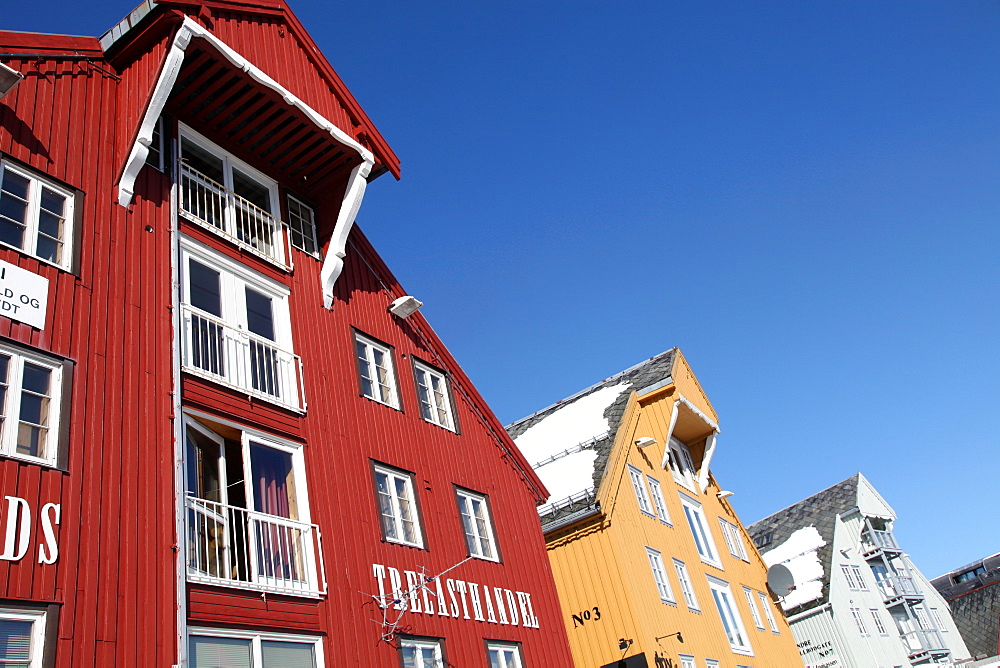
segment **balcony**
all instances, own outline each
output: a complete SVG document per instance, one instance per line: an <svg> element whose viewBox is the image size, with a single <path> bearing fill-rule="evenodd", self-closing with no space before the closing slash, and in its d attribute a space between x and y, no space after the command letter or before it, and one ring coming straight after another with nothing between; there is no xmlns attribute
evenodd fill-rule
<svg viewBox="0 0 1000 668"><path fill-rule="evenodd" d="M878 581L878 586L883 596L884 601L887 602L909 596L923 597L916 585L912 577L900 575L887 575Z"/></svg>
<svg viewBox="0 0 1000 668"><path fill-rule="evenodd" d="M942 653L948 651L947 647L942 638L941 634L935 629L924 629L901 633L900 637L911 659L919 655L927 653Z"/></svg>
<svg viewBox="0 0 1000 668"><path fill-rule="evenodd" d="M326 592L326 583L319 580L317 573L323 571L319 528L315 525L189 496L186 499L187 581L293 595L318 596Z"/></svg>
<svg viewBox="0 0 1000 668"><path fill-rule="evenodd" d="M183 370L246 393L251 396L297 411L304 411L306 404L301 384L302 366L298 356L279 347L274 341L232 325L190 305L181 304L181 313L183 342L182 351L182 364Z"/></svg>
<svg viewBox="0 0 1000 668"><path fill-rule="evenodd" d="M900 549L891 531L868 529L861 536L863 552L867 555L875 552L879 550L886 550L899 551Z"/></svg>
<svg viewBox="0 0 1000 668"><path fill-rule="evenodd" d="M288 251L284 224L269 212L226 188L222 185L184 163L180 162L180 212L183 216L251 253L286 270L292 267L286 259L292 257Z"/></svg>

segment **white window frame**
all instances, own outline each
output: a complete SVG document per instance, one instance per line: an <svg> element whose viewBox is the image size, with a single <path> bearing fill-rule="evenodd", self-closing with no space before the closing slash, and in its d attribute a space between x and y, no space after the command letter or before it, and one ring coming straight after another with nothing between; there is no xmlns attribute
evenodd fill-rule
<svg viewBox="0 0 1000 668"><path fill-rule="evenodd" d="M847 564L841 564L842 572L848 585L849 589L856 591L868 591L868 587L865 583L860 566Z"/></svg>
<svg viewBox="0 0 1000 668"><path fill-rule="evenodd" d="M685 515L702 562L722 570L723 568L715 542L702 508L702 504L684 493L679 492L680 498Z"/></svg>
<svg viewBox="0 0 1000 668"><path fill-rule="evenodd" d="M686 604L690 611L700 613L700 608L697 601L692 582L684 562L674 558L673 560L680 587Z"/></svg>
<svg viewBox="0 0 1000 668"><path fill-rule="evenodd" d="M414 359L414 371L417 383L419 411L422 418L426 421L451 431L456 431L451 389L447 373ZM435 392L434 388L435 380L443 390L439 392ZM426 401L421 397L421 393L427 397ZM444 417L440 416L443 411Z"/></svg>
<svg viewBox="0 0 1000 668"><path fill-rule="evenodd" d="M46 633L46 624L47 616L45 611L39 610L20 609L0 608L0 620L20 622L28 622L32 624L29 640L28 668L42 668L42 661L45 647Z"/></svg>
<svg viewBox="0 0 1000 668"><path fill-rule="evenodd" d="M315 662L315 668L322 668L326 665L324 660L322 638L303 634L290 634L261 631L249 631L230 629L223 629L204 627L188 627L188 650L190 650L191 636L228 639L249 640L251 644L251 668L282 668L275 666L264 666L262 655L261 643L269 641L291 643L312 646ZM191 659L189 663L191 668L199 668Z"/></svg>
<svg viewBox="0 0 1000 668"><path fill-rule="evenodd" d="M936 625L936 629L942 632L947 632L947 628L944 623L937 608L930 608L931 615Z"/></svg>
<svg viewBox="0 0 1000 668"><path fill-rule="evenodd" d="M245 549L253 571L247 580L228 578L188 563L187 572L188 579L221 586L269 591L290 595L317 596L326 591L322 565L317 563L316 553L320 551L318 527L312 525L304 453L301 445L227 421L193 412L185 414L183 422L186 454L188 450L187 438L189 430L216 444L219 455L216 463L219 482L219 503L230 509L230 492L238 486L242 489L247 517L272 521L279 526L305 527L311 525L313 534L303 540L300 553L295 554L301 560L302 578L297 580L283 580L260 573L256 568L262 546L249 536ZM251 446L263 447L290 456L294 497L289 502L294 504L296 518L286 518L256 510L255 486L256 480L253 475ZM217 428L238 431L242 467L240 480L229 482L228 477L231 467L226 458L225 438L212 427L198 420L195 415L218 424ZM211 504L197 504L197 497L187 492L185 503L194 503L202 513L212 514ZM191 522L193 510L186 510L186 521ZM190 470L186 470L184 479L185 489L188 483ZM194 466L193 462L185 461L185 467ZM282 543L281 548L290 549L289 545Z"/></svg>
<svg viewBox="0 0 1000 668"><path fill-rule="evenodd" d="M320 258L320 249L316 227L315 209L300 198L289 193L287 196L289 241L292 246L313 257ZM305 240L305 244L299 245L294 242L296 233ZM309 216L305 217L299 213L293 212L293 203ZM311 245L312 249L303 247L303 245Z"/></svg>
<svg viewBox="0 0 1000 668"><path fill-rule="evenodd" d="M412 648L421 652L428 651L432 652L432 657L435 663L434 668L444 668L442 643L438 640L419 638L401 638L399 641L400 663L403 668L408 668L402 657L403 650L407 648ZM417 664L414 664L414 668L424 668L425 663L421 662Z"/></svg>
<svg viewBox="0 0 1000 668"><path fill-rule="evenodd" d="M483 560L499 562L499 555L491 515L491 511L488 496L460 488L456 488L459 513L469 555ZM476 520L481 520L485 530L485 535ZM475 512L480 510L479 517ZM485 550L483 545L485 541Z"/></svg>
<svg viewBox="0 0 1000 668"><path fill-rule="evenodd" d="M396 378L395 366L392 348L378 342L371 338L356 331L354 336L355 342L355 353L357 360L360 390L362 395L372 400L399 410L399 397ZM365 392L363 379L367 376L372 389L371 394ZM385 385L379 381L377 370L384 370L386 381ZM378 365L375 352L381 353L384 364ZM359 346L364 346L364 358L358 351Z"/></svg>
<svg viewBox="0 0 1000 668"><path fill-rule="evenodd" d="M743 590L750 610L753 621L757 629L763 631L765 630L762 617L757 607L755 599L755 594L753 590L747 586L743 586Z"/></svg>
<svg viewBox="0 0 1000 668"><path fill-rule="evenodd" d="M766 617L771 631L775 634L780 634L780 630L772 610L773 603L769 596L763 592L758 591L757 594Z"/></svg>
<svg viewBox="0 0 1000 668"><path fill-rule="evenodd" d="M22 246L0 242L4 246L15 249L40 261L68 271L72 270L74 257L76 192L55 184L52 180L6 160L0 160L0 188L2 188L6 172L10 172L29 181L27 197ZM41 197L43 190L48 190L65 199L65 207L62 218L63 224L63 238L55 240L62 244L62 256L60 261L49 260L38 254L38 237L40 233Z"/></svg>
<svg viewBox="0 0 1000 668"><path fill-rule="evenodd" d="M705 661L706 668L719 668L719 664L720 665L718 660L706 658Z"/></svg>
<svg viewBox="0 0 1000 668"><path fill-rule="evenodd" d="M628 471L637 500L639 509L644 515L651 517L655 517L649 495L646 488L643 473L637 468L629 464Z"/></svg>
<svg viewBox="0 0 1000 668"><path fill-rule="evenodd" d="M279 404L303 413L306 405L301 380L301 362L294 350L288 301L290 290L286 285L273 280L190 238L181 236L180 299L184 318L196 316L210 322L222 322L226 337L242 335L266 339L249 331L249 313L246 298L246 288L250 289L270 299L274 338L271 342L284 360L280 379L284 380L275 384L282 394L276 395L254 388L250 382L252 361L249 354L244 354L245 359L241 359L233 352L247 349L226 345L228 338L223 341L222 352L226 373L222 375L188 362L188 354L193 357L194 339L187 329L191 324L184 324L182 333L185 349L183 370L210 379L266 401ZM221 316L200 310L192 304L190 266L192 261L218 273L219 281ZM228 377L232 373L241 373L246 382L245 386Z"/></svg>
<svg viewBox="0 0 1000 668"><path fill-rule="evenodd" d="M730 644L732 651L737 654L748 656L753 656L751 644L729 584L724 581L710 575L706 575L721 622Z"/></svg>
<svg viewBox="0 0 1000 668"><path fill-rule="evenodd" d="M745 547L741 536L739 527L720 516L719 521L722 532L731 556L744 561L749 561Z"/></svg>
<svg viewBox="0 0 1000 668"><path fill-rule="evenodd" d="M694 656L690 655L686 655L680 654L678 657L681 663L679 668L697 668Z"/></svg>
<svg viewBox="0 0 1000 668"><path fill-rule="evenodd" d="M494 665L494 652L496 655L496 665L500 668L523 668L523 664L520 644L516 643L487 641L487 658L489 667Z"/></svg>
<svg viewBox="0 0 1000 668"><path fill-rule="evenodd" d="M692 491L695 490L696 469L688 446L672 436L669 441L669 463L675 482Z"/></svg>
<svg viewBox="0 0 1000 668"><path fill-rule="evenodd" d="M857 629L862 637L867 637L870 635L863 620L860 609L856 607L851 607L850 610L852 617L856 625Z"/></svg>
<svg viewBox="0 0 1000 668"><path fill-rule="evenodd" d="M8 346L0 344L0 353L9 356L10 360L7 371L7 384L4 401L0 409L0 414L3 418L0 430L0 455L12 458L48 466L57 466L60 448L63 393L63 367L62 363L48 357L32 353L18 347ZM42 425L46 428L45 440L38 449L44 454L37 456L17 452L17 443L20 424L20 409L24 391L23 387L24 369L26 362L50 371L49 382L48 407L49 425ZM0 377L0 385L5 380Z"/></svg>
<svg viewBox="0 0 1000 668"><path fill-rule="evenodd" d="M646 478L649 485L652 500L657 516L661 522L671 527L672 524L663 494L661 485L657 479L647 473Z"/></svg>
<svg viewBox="0 0 1000 668"><path fill-rule="evenodd" d="M650 547L646 546L646 551L648 559L660 599L664 604L676 605L676 601L670 584L665 566L660 552Z"/></svg>
<svg viewBox="0 0 1000 668"><path fill-rule="evenodd" d="M889 636L888 632L883 622L878 609L869 609L874 622L876 630L877 630L880 636Z"/></svg>
<svg viewBox="0 0 1000 668"><path fill-rule="evenodd" d="M379 517L379 524L384 541L413 547L424 548L424 543L420 511L416 496L412 473L404 471L375 462L373 466L375 479L376 511ZM416 539L411 541L404 538L405 534L402 515L400 508L400 497L394 484L387 484L398 480L404 482L404 490L411 509L413 532ZM391 536L386 532L385 521L379 497L378 478L381 474L386 476L390 515L388 519L391 520L395 536Z"/></svg>

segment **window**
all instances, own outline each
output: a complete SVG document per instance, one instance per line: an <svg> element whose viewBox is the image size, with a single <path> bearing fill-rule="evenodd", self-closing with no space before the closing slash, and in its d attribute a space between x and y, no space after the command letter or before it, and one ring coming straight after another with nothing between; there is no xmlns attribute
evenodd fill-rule
<svg viewBox="0 0 1000 668"><path fill-rule="evenodd" d="M660 552L649 547L646 547L647 555L652 571L658 592L662 602L672 604L676 604Z"/></svg>
<svg viewBox="0 0 1000 668"><path fill-rule="evenodd" d="M182 363L184 370L245 392L250 395L296 410L304 410L305 404L300 388L300 360L293 352L287 299L289 289L189 239L182 239L181 310L183 337Z"/></svg>
<svg viewBox="0 0 1000 668"><path fill-rule="evenodd" d="M290 194L287 198L290 237L293 246L311 255L318 257L319 253L319 246L317 240L314 209Z"/></svg>
<svg viewBox="0 0 1000 668"><path fill-rule="evenodd" d="M251 253L287 269L282 228L279 216L277 183L229 154L188 128L180 126L180 212L185 218L210 230Z"/></svg>
<svg viewBox="0 0 1000 668"><path fill-rule="evenodd" d="M167 164L165 137L165 118L161 115L154 123L151 139L145 163L151 167L163 173Z"/></svg>
<svg viewBox="0 0 1000 668"><path fill-rule="evenodd" d="M772 602L768 595L762 592L757 592L761 605L761 607L765 614L771 631L776 634L780 633L776 620L772 611Z"/></svg>
<svg viewBox="0 0 1000 668"><path fill-rule="evenodd" d="M384 539L391 542L418 547L422 547L423 543L411 474L379 465L375 465L374 472L379 511Z"/></svg>
<svg viewBox="0 0 1000 668"><path fill-rule="evenodd" d="M700 612L696 597L684 562L674 559L675 570L677 574L680 585L685 602L689 609L694 612Z"/></svg>
<svg viewBox="0 0 1000 668"><path fill-rule="evenodd" d="M402 638L399 644L403 668L444 668L442 649L440 641L408 638Z"/></svg>
<svg viewBox="0 0 1000 668"><path fill-rule="evenodd" d="M23 252L68 270L72 262L74 194L70 191L6 161L0 161L0 241Z"/></svg>
<svg viewBox="0 0 1000 668"><path fill-rule="evenodd" d="M678 655L681 663L681 668L696 668L695 657L688 655Z"/></svg>
<svg viewBox="0 0 1000 668"><path fill-rule="evenodd" d="M853 590L867 590L867 588L860 567L855 565L841 565L841 568L850 589Z"/></svg>
<svg viewBox="0 0 1000 668"><path fill-rule="evenodd" d="M724 538L731 555L744 561L748 561L746 550L742 538L740 528L721 517L718 517Z"/></svg>
<svg viewBox="0 0 1000 668"><path fill-rule="evenodd" d="M188 651L190 668L317 668L324 665L320 638L305 636L262 632L258 633L246 631L207 629L192 629L189 635Z"/></svg>
<svg viewBox="0 0 1000 668"><path fill-rule="evenodd" d="M939 610L935 608L931 608L930 611L935 622L937 629L943 632L947 632L947 628L944 623L939 613Z"/></svg>
<svg viewBox="0 0 1000 668"><path fill-rule="evenodd" d="M188 416L185 420L186 464L187 572L191 581L292 594L315 595L321 592L316 565L319 537L315 525L310 523L303 457L300 447L257 433Z"/></svg>
<svg viewBox="0 0 1000 668"><path fill-rule="evenodd" d="M850 608L851 614L854 620L856 625L859 632L862 636L868 636L868 633L862 617L860 609L856 608Z"/></svg>
<svg viewBox="0 0 1000 668"><path fill-rule="evenodd" d="M981 575L985 574L986 570L984 566L979 566L963 572L955 576L954 579L955 584L959 584L976 578Z"/></svg>
<svg viewBox="0 0 1000 668"><path fill-rule="evenodd" d="M41 668L45 640L46 612L21 609L0 609L0 666L12 668Z"/></svg>
<svg viewBox="0 0 1000 668"><path fill-rule="evenodd" d="M62 364L43 356L29 353L19 348L0 346L0 454L44 464L55 465L58 458L62 384Z"/></svg>
<svg viewBox="0 0 1000 668"><path fill-rule="evenodd" d="M488 642L487 647L487 651L489 662L489 668L522 668L522 662L520 648L517 644L506 643Z"/></svg>
<svg viewBox="0 0 1000 668"><path fill-rule="evenodd" d="M705 662L706 668L719 668L719 664L720 665L718 661L713 659L707 659L706 657Z"/></svg>
<svg viewBox="0 0 1000 668"><path fill-rule="evenodd" d="M875 627L877 631L880 635L888 635L878 610L876 609L870 609L870 611Z"/></svg>
<svg viewBox="0 0 1000 668"><path fill-rule="evenodd" d="M703 561L718 568L722 568L715 545L703 513L700 503L681 492L680 496L683 509L693 535L699 553Z"/></svg>
<svg viewBox="0 0 1000 668"><path fill-rule="evenodd" d="M761 534L755 537L753 537L753 541L756 547L759 549L771 544L773 537L773 532L766 532L768 533Z"/></svg>
<svg viewBox="0 0 1000 668"><path fill-rule="evenodd" d="M662 492L662 488L658 480L647 474L647 478L651 492L653 504L656 510L656 514L663 523L670 525L671 521L667 510L665 500Z"/></svg>
<svg viewBox="0 0 1000 668"><path fill-rule="evenodd" d="M419 362L415 362L414 367L417 380L418 395L421 415L424 420L455 432L448 382L443 372L439 371Z"/></svg>
<svg viewBox="0 0 1000 668"><path fill-rule="evenodd" d="M694 463L689 450L688 446L672 437L669 444L669 465L673 474L675 481L688 489L693 490L695 477L696 476Z"/></svg>
<svg viewBox="0 0 1000 668"><path fill-rule="evenodd" d="M487 496L460 489L457 492L458 505L469 555L498 562L498 556L495 544Z"/></svg>
<svg viewBox="0 0 1000 668"><path fill-rule="evenodd" d="M649 516L653 516L653 511L644 481L643 475L641 471L629 464L628 469L629 474L637 499L640 511Z"/></svg>
<svg viewBox="0 0 1000 668"><path fill-rule="evenodd" d="M751 612L751 616L757 628L762 631L764 630L763 620L758 610L754 597L754 592L748 587L743 586L743 589Z"/></svg>
<svg viewBox="0 0 1000 668"><path fill-rule="evenodd" d="M746 655L753 655L747 635L731 592L729 584L711 576L707 576L709 586L721 620L733 652Z"/></svg>
<svg viewBox="0 0 1000 668"><path fill-rule="evenodd" d="M364 336L356 333L355 338L355 345L361 390L362 395L379 402L395 408L399 407L392 353L388 347Z"/></svg>

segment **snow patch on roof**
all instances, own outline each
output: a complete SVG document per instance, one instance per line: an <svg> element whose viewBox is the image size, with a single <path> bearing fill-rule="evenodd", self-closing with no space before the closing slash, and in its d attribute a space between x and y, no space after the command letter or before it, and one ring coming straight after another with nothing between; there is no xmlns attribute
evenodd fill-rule
<svg viewBox="0 0 1000 668"><path fill-rule="evenodd" d="M782 543L762 556L768 567L777 564L783 564L792 572L795 588L781 600L783 610L789 610L807 602L821 598L824 572L817 550L827 544L815 526L810 526L795 531Z"/></svg>
<svg viewBox="0 0 1000 668"><path fill-rule="evenodd" d="M553 411L514 440L519 449L530 462L538 462L609 431L610 424L604 414L621 394L631 388L628 382L601 388ZM535 469L537 473L551 493L550 499L556 501L593 486L594 464L598 454L593 450L586 449L558 459Z"/></svg>

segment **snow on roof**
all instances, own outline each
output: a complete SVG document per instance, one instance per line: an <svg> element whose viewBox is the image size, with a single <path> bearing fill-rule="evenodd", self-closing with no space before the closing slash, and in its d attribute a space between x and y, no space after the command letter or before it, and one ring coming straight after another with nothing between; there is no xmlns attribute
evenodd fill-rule
<svg viewBox="0 0 1000 668"><path fill-rule="evenodd" d="M601 388L568 404L558 407L513 440L527 459L534 464L609 432L610 425L605 413L621 394L630 390L630 383L624 382ZM550 491L550 500L558 500L593 486L594 463L598 455L594 450L587 448L559 458L536 468L536 472Z"/></svg>
<svg viewBox="0 0 1000 668"><path fill-rule="evenodd" d="M762 555L766 565L770 567L775 564L784 564L792 574L795 588L782 599L782 608L787 611L808 602L822 598L823 590L824 570L818 554L819 549L827 544L815 526L809 526L797 530L790 535L788 539Z"/></svg>

